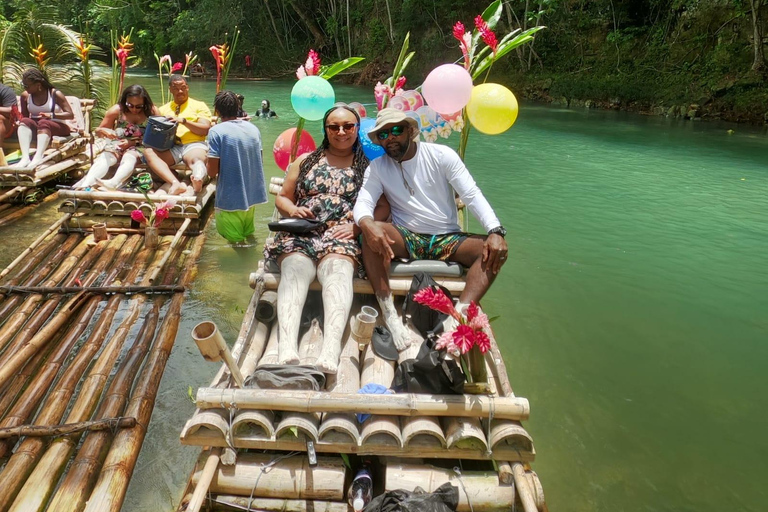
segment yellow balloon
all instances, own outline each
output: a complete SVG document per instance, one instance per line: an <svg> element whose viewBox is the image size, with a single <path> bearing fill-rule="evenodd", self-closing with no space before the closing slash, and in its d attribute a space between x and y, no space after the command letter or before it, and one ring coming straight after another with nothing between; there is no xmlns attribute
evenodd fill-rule
<svg viewBox="0 0 768 512"><path fill-rule="evenodd" d="M474 87L469 102L466 107L468 116L473 126L482 133L492 135L501 134L513 125L518 115L518 103L513 93L507 88L501 85L492 83L485 83Z"/></svg>

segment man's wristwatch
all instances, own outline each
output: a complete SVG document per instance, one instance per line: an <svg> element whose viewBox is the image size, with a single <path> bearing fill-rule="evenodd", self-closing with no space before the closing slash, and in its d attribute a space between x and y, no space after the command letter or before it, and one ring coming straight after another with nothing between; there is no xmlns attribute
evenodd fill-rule
<svg viewBox="0 0 768 512"><path fill-rule="evenodd" d="M498 226L498 227L491 229L488 233L488 235L495 234L502 236L500 237L505 237L507 233L507 230L502 226Z"/></svg>
<svg viewBox="0 0 768 512"><path fill-rule="evenodd" d="M187 123L187 119L186 118L182 118L181 120L181 124L185 125L185 127Z"/></svg>

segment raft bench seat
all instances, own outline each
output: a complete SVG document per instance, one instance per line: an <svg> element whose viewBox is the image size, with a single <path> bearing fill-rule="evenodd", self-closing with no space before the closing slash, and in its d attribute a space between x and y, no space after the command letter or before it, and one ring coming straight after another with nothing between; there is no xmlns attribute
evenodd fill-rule
<svg viewBox="0 0 768 512"><path fill-rule="evenodd" d="M465 284L465 268L458 263L426 260L414 260L410 261L398 260L392 262L390 269L390 285L394 295L406 295L409 291L412 278L417 272L425 272L432 276L438 284L447 288L452 294L457 295L463 291ZM259 271L251 273L249 281L252 289L260 279L264 279L266 289L276 289L280 279L280 267L273 261L268 261L262 268L260 263ZM355 278L353 282L354 293L373 294L373 289L368 279ZM310 290L320 290L322 285L316 280L310 286Z"/></svg>

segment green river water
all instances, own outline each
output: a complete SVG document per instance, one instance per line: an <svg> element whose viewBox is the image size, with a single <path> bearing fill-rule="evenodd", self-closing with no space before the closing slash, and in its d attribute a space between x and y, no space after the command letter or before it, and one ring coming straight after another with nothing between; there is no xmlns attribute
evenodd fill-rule
<svg viewBox="0 0 768 512"><path fill-rule="evenodd" d="M768 338L768 136L764 130L744 126L679 121L613 112L558 109L524 104L514 128L499 137L472 134L466 163L509 232L511 258L482 304L491 316L500 315L494 326L516 395L528 397L533 411L526 425L534 440L538 457L533 465L542 480L551 511L760 511L768 509L767 378ZM204 363L188 334L197 322L214 318L229 341L234 340L251 292L246 279L261 257L261 246L233 249L210 228L197 279L184 307L182 325L162 383L152 421L123 510L127 512L173 510L200 450L180 445L177 434L194 408L187 389L208 384L218 365ZM281 175L269 153L277 135L297 122L288 102L292 82L230 82L228 87L246 96L245 110L252 111L267 97L280 119L254 121L263 135L267 176ZM1 232L0 264L5 265L58 216L52 201ZM336 85L338 101L373 102L372 89ZM214 82L192 81L191 96L213 103ZM259 208L259 243L263 242L273 203ZM158 100L157 78L139 77ZM319 142L319 121L307 127ZM447 142L455 147L459 138L455 133Z"/></svg>

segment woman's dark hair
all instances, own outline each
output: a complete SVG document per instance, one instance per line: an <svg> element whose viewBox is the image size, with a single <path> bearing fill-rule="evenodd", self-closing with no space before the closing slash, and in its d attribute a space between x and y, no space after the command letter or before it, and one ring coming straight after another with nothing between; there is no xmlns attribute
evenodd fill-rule
<svg viewBox="0 0 768 512"><path fill-rule="evenodd" d="M240 105L237 96L233 91L225 90L216 94L214 101L214 108L222 118L236 118L240 109Z"/></svg>
<svg viewBox="0 0 768 512"><path fill-rule="evenodd" d="M128 111L126 105L128 97L138 96L142 98L144 107L142 112L147 116L152 115L153 103L146 89L140 85L131 85L124 89L119 100L119 105L121 113L127 113Z"/></svg>
<svg viewBox="0 0 768 512"><path fill-rule="evenodd" d="M31 81L37 83L41 83L45 88L49 90L54 89L53 85L49 81L45 75L40 69L36 68L29 68L23 73L22 77L22 81Z"/></svg>
<svg viewBox="0 0 768 512"><path fill-rule="evenodd" d="M358 112L349 106L344 105L342 106L335 106L325 112L322 122L324 137L322 143L315 151L308 155L301 165L297 179L297 183L302 181L310 170L323 158L325 151L330 145L326 125L327 119L331 113L338 109L343 109L349 111L355 116L359 130L360 118ZM352 167L355 173L354 178L355 186L359 190L362 185L364 174L370 160L366 157L359 139L359 131L353 147L353 158Z"/></svg>

